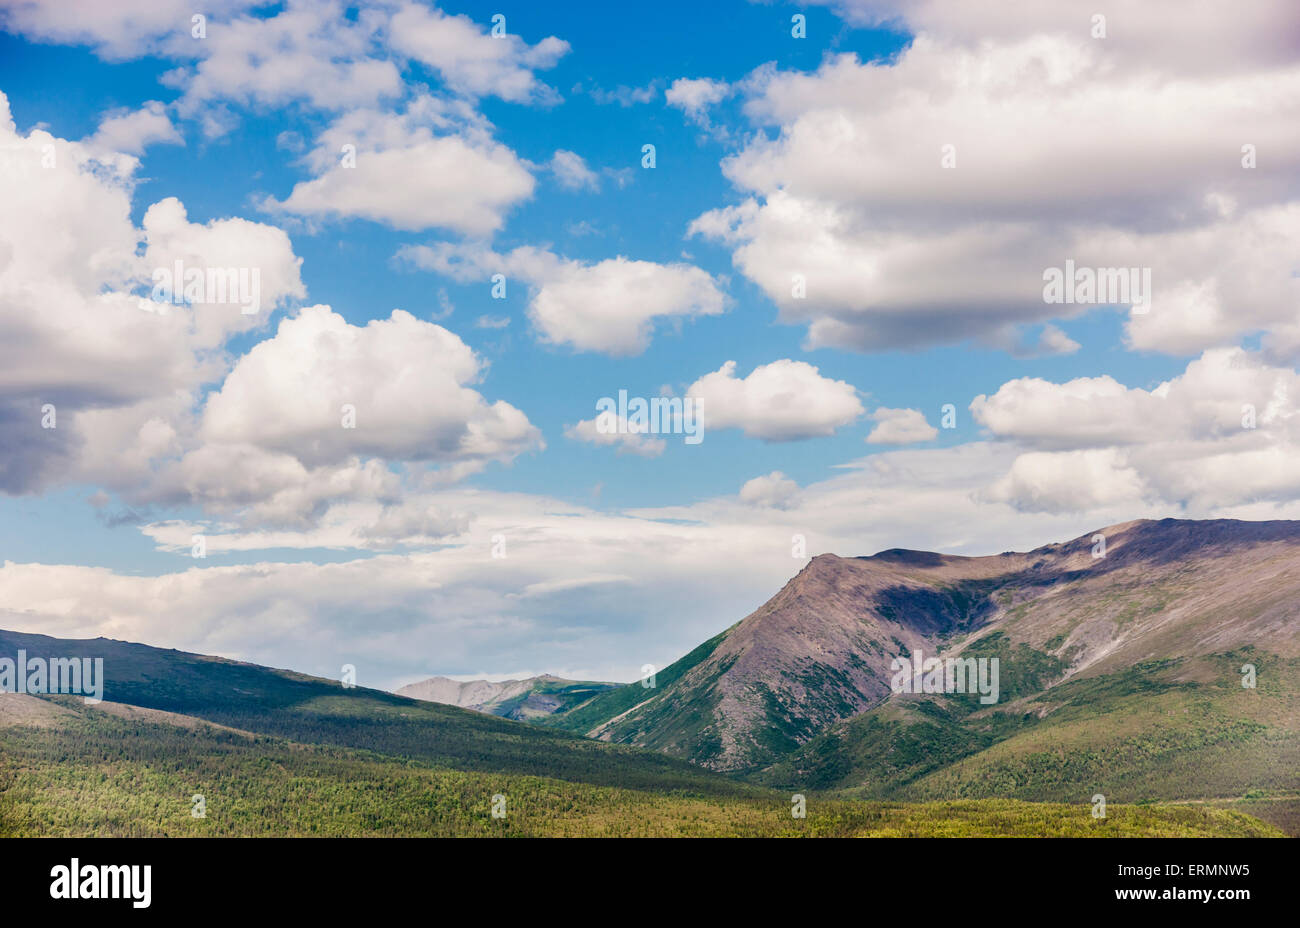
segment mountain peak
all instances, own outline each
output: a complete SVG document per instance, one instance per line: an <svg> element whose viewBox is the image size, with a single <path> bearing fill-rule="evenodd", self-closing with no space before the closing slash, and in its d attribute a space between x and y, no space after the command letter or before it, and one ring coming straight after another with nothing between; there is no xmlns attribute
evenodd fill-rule
<svg viewBox="0 0 1300 928"><path fill-rule="evenodd" d="M590 730L603 738L658 748L723 771L750 771L797 747L834 722L860 713L891 699L891 659L918 651L930 656L983 646L1031 656L1043 666L1057 668L1050 682L1119 670L1153 658L1180 659L1266 643L1276 651L1300 654L1300 630L1294 604L1300 597L1300 521L1140 520L1123 522L1028 551L968 557L894 547L863 558L817 554L773 597L672 673L669 684Z"/></svg>

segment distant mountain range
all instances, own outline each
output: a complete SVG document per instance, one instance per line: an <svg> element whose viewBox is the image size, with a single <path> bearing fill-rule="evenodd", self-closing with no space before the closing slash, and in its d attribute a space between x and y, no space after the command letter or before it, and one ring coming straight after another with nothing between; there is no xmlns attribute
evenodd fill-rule
<svg viewBox="0 0 1300 928"><path fill-rule="evenodd" d="M896 549L865 557L816 556L765 605L656 674L655 687L571 681L549 676L492 683L434 677L391 694L239 662L103 639L73 641L0 631L0 656L103 657L106 682L101 707L70 697L0 696L0 833L227 834L613 834L1193 834L1300 833L1300 522L1166 521L1127 522L1025 553L965 557ZM902 691L920 658L952 658L997 671L997 693ZM243 816L201 826L173 803L206 789ZM484 803L498 792L516 797L527 814L493 826ZM814 826L789 821L789 796L811 796ZM1112 817L1099 825L1087 811L1097 793L1111 803Z"/></svg>
<svg viewBox="0 0 1300 928"><path fill-rule="evenodd" d="M406 697L461 707L516 720L532 720L567 710L603 692L620 687L622 684L584 681L573 681L550 675L543 675L524 679L499 681L476 680L464 682L438 676L401 687L395 692Z"/></svg>

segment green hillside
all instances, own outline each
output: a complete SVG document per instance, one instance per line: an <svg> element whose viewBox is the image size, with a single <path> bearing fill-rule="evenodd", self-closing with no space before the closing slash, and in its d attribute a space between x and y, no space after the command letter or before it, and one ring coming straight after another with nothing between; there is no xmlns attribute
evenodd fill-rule
<svg viewBox="0 0 1300 928"><path fill-rule="evenodd" d="M729 629L698 646L686 655L656 673L653 688L646 687L639 681L604 692L566 711L538 720L542 724L583 735L657 696L681 679L686 673L709 658L728 633Z"/></svg>
<svg viewBox="0 0 1300 928"><path fill-rule="evenodd" d="M807 797L807 818L793 819L789 794L755 791L729 796L623 789L535 776L449 769L428 763L335 746L298 744L275 737L120 718L72 699L57 699L65 713L40 725L0 725L0 835L49 836L816 836L1278 836L1280 831L1238 811L1201 806L1112 806L1105 820L1092 819L1087 803L1048 804L995 800L907 804ZM493 796L506 796L505 818L492 818ZM205 797L204 818L190 815L194 794Z"/></svg>
<svg viewBox="0 0 1300 928"><path fill-rule="evenodd" d="M1206 797L1251 797L1252 807L1295 834L1296 794L1300 786L1300 662L1251 651L1242 651L1189 661L1149 662L1121 673L1071 681L992 713L952 698L894 700L837 725L753 779L773 786L840 790L842 795L912 801L991 797L1058 802L1082 801L1099 791L1110 801L1201 800ZM1242 688L1234 671L1248 661L1259 665L1257 688Z"/></svg>
<svg viewBox="0 0 1300 928"><path fill-rule="evenodd" d="M250 732L305 743L351 748L458 769L532 775L636 789L680 790L729 795L743 793L747 787L682 761L649 751L603 743L458 708L414 700L367 688L344 689L339 683L296 673L206 656L110 640L72 641L0 631L0 654L14 654L21 648L30 656L81 656L104 657L105 700L187 715Z"/></svg>

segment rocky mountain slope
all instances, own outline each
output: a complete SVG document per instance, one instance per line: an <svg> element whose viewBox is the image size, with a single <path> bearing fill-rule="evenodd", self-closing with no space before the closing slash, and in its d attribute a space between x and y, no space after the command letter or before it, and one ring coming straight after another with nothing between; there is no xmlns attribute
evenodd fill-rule
<svg viewBox="0 0 1300 928"><path fill-rule="evenodd" d="M1064 770L1094 748L1114 762L1105 769L1140 793L1145 741L1163 732L1185 757L1214 754L1216 769L1237 766L1240 776L1225 775L1220 788L1233 790L1267 778L1269 789L1300 789L1296 774L1268 775L1288 758L1300 758L1294 678L1300 663L1300 522L1168 521L1126 522L1028 552L969 557L893 549L868 557L817 556L763 607L660 674L656 690L625 686L547 721L601 739L649 747L719 770L789 785L885 793L906 787L934 796L976 792L995 766L1004 776L1002 795L1016 795L1017 772L1050 741L1053 763ZM990 707L958 695L893 694L891 660L920 650L924 655L999 658L1000 700ZM1094 769L1041 777L1041 796L1078 792ZM1110 713L1124 720L1132 744L1099 747L1114 731L1099 721ZM1252 690L1243 689L1241 667L1256 664L1261 682ZM1199 792L1187 782L1157 792ZM1098 534L1105 536L1105 556L1096 557Z"/></svg>

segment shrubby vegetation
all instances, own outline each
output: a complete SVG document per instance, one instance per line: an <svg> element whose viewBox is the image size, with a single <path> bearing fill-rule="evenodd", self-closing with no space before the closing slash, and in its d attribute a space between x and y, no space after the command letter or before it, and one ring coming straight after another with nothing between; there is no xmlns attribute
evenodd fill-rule
<svg viewBox="0 0 1300 928"><path fill-rule="evenodd" d="M840 791L841 796L902 801L1003 798L1042 802L1079 802L1100 791L1112 802L1195 801L1257 814L1293 833L1300 832L1300 733L1293 722L1300 707L1300 662L1247 650L1193 660L1153 661L1114 674L1067 681L1042 694L983 711L972 701L950 696L889 703L835 726L755 778L769 785ZM1238 670L1244 663L1257 663L1261 671L1256 689L1242 688ZM1036 673L1051 673L1045 661Z"/></svg>
<svg viewBox="0 0 1300 928"><path fill-rule="evenodd" d="M1200 806L1110 806L1106 820L1093 820L1088 803L1042 804L997 800L909 804L808 797L806 819L792 818L789 794L752 790L746 795L724 796L600 786L522 774L448 769L435 764L335 746L298 744L279 738L121 719L87 708L51 727L0 727L0 834L54 836L899 836L1053 835L1068 836L1181 835L1264 836L1281 832L1236 811ZM493 795L506 796L506 818L491 817ZM191 796L204 796L206 817L191 816Z"/></svg>

